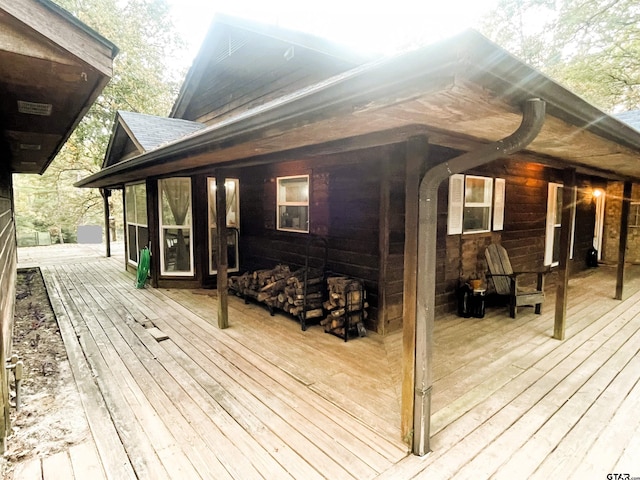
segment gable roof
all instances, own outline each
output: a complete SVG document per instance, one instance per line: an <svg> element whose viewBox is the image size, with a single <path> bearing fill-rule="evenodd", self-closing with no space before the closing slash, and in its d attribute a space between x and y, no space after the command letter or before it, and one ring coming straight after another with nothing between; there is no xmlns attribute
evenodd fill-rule
<svg viewBox="0 0 640 480"><path fill-rule="evenodd" d="M2 158L2 163L11 161L10 170L16 173L43 173L51 162L112 76L112 62L118 51L115 45L49 0L0 0L0 134L10 153Z"/></svg>
<svg viewBox="0 0 640 480"><path fill-rule="evenodd" d="M475 31L468 31L455 37L402 55L361 66L211 125L188 137L99 172L77 183L85 187L116 186L151 175L166 174L223 164L241 166L280 160L289 155L308 155L400 142L414 135L426 135L431 143L470 151L488 142L500 140L515 131L521 120L521 105L528 99L539 98L545 101L547 108L545 125L526 150L552 165L562 168L569 166L615 178L640 179L640 132L603 112L510 54Z"/></svg>
<svg viewBox="0 0 640 480"><path fill-rule="evenodd" d="M180 139L205 127L205 125L197 122L124 111L117 111L116 119L103 164L103 168L107 167L134 155L142 154L153 150L167 143Z"/></svg>
<svg viewBox="0 0 640 480"><path fill-rule="evenodd" d="M238 91L258 89L262 82L272 82L275 78L291 73L291 77L277 86L276 91L280 91L305 78L309 84L366 62L373 56L356 53L339 44L305 33L224 15L218 13L214 18L201 48L188 72L169 117L197 120L201 99L219 98L223 105L237 99ZM267 91L267 96L273 92Z"/></svg>

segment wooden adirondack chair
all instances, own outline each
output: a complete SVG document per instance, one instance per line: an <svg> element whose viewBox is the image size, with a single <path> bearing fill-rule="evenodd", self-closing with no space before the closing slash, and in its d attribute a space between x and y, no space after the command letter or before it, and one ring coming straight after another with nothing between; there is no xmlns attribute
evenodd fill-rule
<svg viewBox="0 0 640 480"><path fill-rule="evenodd" d="M507 252L501 245L495 244L490 244L485 251L485 255L489 271L487 277L491 278L497 294L509 297L509 312L511 318L516 318L517 311L517 307L522 306L535 306L535 314L540 314L544 297L544 276L549 270L530 272L514 272L511 265ZM536 289L525 290L520 288L518 284L518 277L523 274L537 274L537 280Z"/></svg>

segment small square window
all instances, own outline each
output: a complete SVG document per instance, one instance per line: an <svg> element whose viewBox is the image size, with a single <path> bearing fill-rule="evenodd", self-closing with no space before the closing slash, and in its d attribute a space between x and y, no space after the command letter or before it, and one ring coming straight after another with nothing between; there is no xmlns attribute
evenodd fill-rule
<svg viewBox="0 0 640 480"><path fill-rule="evenodd" d="M304 176L288 177L281 177L277 179L277 230L305 233L309 233L309 175Z"/></svg>
<svg viewBox="0 0 640 480"><path fill-rule="evenodd" d="M499 231L504 229L505 200L505 191L506 183L504 179L460 174L450 175L449 181L447 231L449 235L483 233L493 231Z"/></svg>

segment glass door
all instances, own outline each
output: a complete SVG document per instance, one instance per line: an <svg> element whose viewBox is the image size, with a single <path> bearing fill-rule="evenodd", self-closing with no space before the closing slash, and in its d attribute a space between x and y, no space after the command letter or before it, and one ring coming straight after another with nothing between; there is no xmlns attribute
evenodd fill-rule
<svg viewBox="0 0 640 480"><path fill-rule="evenodd" d="M226 178L225 183L227 210L226 208L227 228L227 263L229 272L239 272L239 179ZM217 239L218 239L216 223L217 214L216 201L216 179L212 177L207 179L208 185L209 227L209 272L212 276L217 273L218 257L217 253L218 245Z"/></svg>

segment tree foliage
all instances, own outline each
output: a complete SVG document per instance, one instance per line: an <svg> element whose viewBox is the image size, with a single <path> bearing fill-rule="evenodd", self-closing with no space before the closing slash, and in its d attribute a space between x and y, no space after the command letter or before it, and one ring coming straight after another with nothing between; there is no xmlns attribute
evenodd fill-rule
<svg viewBox="0 0 640 480"><path fill-rule="evenodd" d="M113 77L43 176L15 175L17 226L45 230L50 228L74 231L76 226L85 223L103 224L102 196L96 189L78 189L72 186L74 182L101 169L117 109L167 116L177 92L184 72L173 70L167 61L175 57L183 47L183 43L172 24L167 0L54 0L62 7L118 46L120 52L114 61ZM111 200L111 206L116 216L121 210L121 203Z"/></svg>
<svg viewBox="0 0 640 480"><path fill-rule="evenodd" d="M612 112L640 108L640 4L635 0L500 0L496 8L484 22L483 32L506 49L563 84L600 108Z"/></svg>

